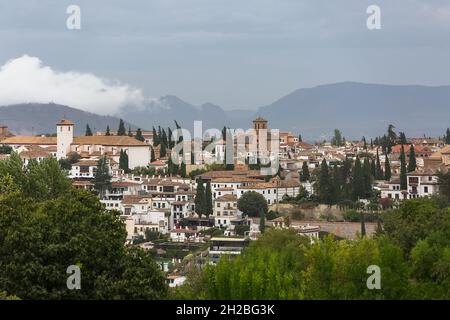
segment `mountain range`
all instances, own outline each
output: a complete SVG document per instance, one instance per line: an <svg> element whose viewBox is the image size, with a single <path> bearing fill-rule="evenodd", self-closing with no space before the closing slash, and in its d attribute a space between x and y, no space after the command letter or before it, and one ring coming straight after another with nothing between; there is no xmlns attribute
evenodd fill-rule
<svg viewBox="0 0 450 320"><path fill-rule="evenodd" d="M388 125L393 124L400 131L406 132L408 136L440 136L450 124L450 86L388 85L344 82L296 90L272 103L253 110L227 110L212 103L206 103L200 106L195 106L175 96L165 96L140 108L125 108L112 116L102 116L55 104L29 104L0 107L0 123L7 124L12 131L21 134L30 133L53 132L56 121L63 117L69 118L77 124L76 130L78 134L83 134L87 122L93 130L104 130L108 124L112 130L117 128L118 118L122 118L134 127L150 129L154 126L174 127L174 119L183 127L192 130L194 120L203 121L203 130L210 128L250 128L252 120L260 115L269 121L269 127L290 131L295 134L302 134L303 138L310 141L328 139L335 128L340 129L346 138L359 139L363 136L372 137L384 134Z"/></svg>

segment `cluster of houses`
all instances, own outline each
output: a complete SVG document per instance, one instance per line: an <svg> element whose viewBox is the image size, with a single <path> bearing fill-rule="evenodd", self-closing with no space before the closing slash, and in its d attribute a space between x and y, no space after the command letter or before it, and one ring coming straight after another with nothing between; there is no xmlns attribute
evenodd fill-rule
<svg viewBox="0 0 450 320"><path fill-rule="evenodd" d="M275 135L267 130L266 155L270 158L277 157L282 170L280 175L269 179L259 170L250 170L248 164L236 162L234 170L212 171L203 173L192 179L163 175L153 176L125 174L119 167L120 153L125 151L128 155L130 169L141 167L154 168L163 173L167 170L167 158L158 158L158 147L153 148L152 132L143 131L144 141L138 140L131 136L97 133L91 136L74 136L74 123L65 118L56 124L56 136L15 136L4 126L0 126L0 144L9 146L19 154L26 166L31 159L39 161L47 157L66 158L75 153L78 160L71 165L69 176L77 188L92 189L98 161L101 157L106 157L112 177L111 187L102 196L101 202L110 210L118 210L126 224L129 241L150 231L168 234L173 242L201 242L205 229L215 227L225 229L225 235L233 237L237 226L249 225L248 238L256 238L259 231L259 222L247 217L238 209L237 202L246 192L252 191L261 194L269 206L279 203L285 196L296 197L303 187L310 193L314 193L314 184L308 181L300 182L299 175L304 162L312 170L318 167L324 159L329 165L340 163L348 157L355 159L359 153L377 155L377 149L358 142L346 141L341 147L334 146L330 143L310 144L302 141L291 133L282 131ZM408 185L407 190L400 190L399 172L400 168L399 157L401 146L393 146L389 159L393 175L391 181L376 181L374 187L381 191L381 197L401 200L432 195L438 191L437 172L450 168L450 145L445 146L439 139L410 139L416 152L417 170L409 173L407 179ZM214 211L207 217L196 214L195 199L197 184L200 179L211 184ZM249 146L255 143L257 147L246 153L246 160L257 155L263 150L260 146L261 132L268 129L268 121L258 118L253 121L253 129L256 134L256 141L237 138L234 147L238 150L238 140ZM226 148L224 140L218 140L213 151L204 151L201 159L208 159L212 156L225 157ZM315 227L304 226L299 232L315 237L318 233ZM158 160L151 162L151 149L155 149ZM204 168L201 164L191 164L189 170ZM283 227L282 221L271 221L274 227ZM275 149L270 147L275 138L279 146ZM385 155L380 154L381 165L386 161ZM227 241L218 239L221 244Z"/></svg>

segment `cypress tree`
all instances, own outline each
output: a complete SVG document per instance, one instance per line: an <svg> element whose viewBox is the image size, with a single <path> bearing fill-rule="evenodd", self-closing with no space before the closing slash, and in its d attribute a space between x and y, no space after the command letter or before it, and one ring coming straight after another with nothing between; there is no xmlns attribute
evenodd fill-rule
<svg viewBox="0 0 450 320"><path fill-rule="evenodd" d="M363 171L359 157L357 157L355 163L353 170L353 178L352 185L353 195L353 199L357 200L362 197L363 197L365 192L364 179L364 175Z"/></svg>
<svg viewBox="0 0 450 320"><path fill-rule="evenodd" d="M371 174L374 179L376 179L377 175L376 166L376 160L374 159L372 159L371 164Z"/></svg>
<svg viewBox="0 0 450 320"><path fill-rule="evenodd" d="M182 161L180 168L180 173L181 177L186 178L187 176L186 169L186 165L184 161Z"/></svg>
<svg viewBox="0 0 450 320"><path fill-rule="evenodd" d="M303 142L301 134L299 134L298 139L299 142Z"/></svg>
<svg viewBox="0 0 450 320"><path fill-rule="evenodd" d="M445 138L444 140L445 144L450 144L450 128L447 128L446 135L445 133Z"/></svg>
<svg viewBox="0 0 450 320"><path fill-rule="evenodd" d="M366 198L370 196L372 192L371 175L371 168L370 163L368 158L367 157L364 159L363 166L363 179L364 191L364 195Z"/></svg>
<svg viewBox="0 0 450 320"><path fill-rule="evenodd" d="M139 127L136 132L136 134L135 139L136 139L143 142L145 141L145 139L142 134L142 131Z"/></svg>
<svg viewBox="0 0 450 320"><path fill-rule="evenodd" d="M417 165L416 161L416 157L414 147L411 143L410 148L409 155L408 172L412 172L416 170Z"/></svg>
<svg viewBox="0 0 450 320"><path fill-rule="evenodd" d="M321 164L320 173L319 171L318 192L319 198L321 199L323 203L330 204L331 204L331 198L330 189L331 183L330 179L328 166L326 161L327 160L323 159Z"/></svg>
<svg viewBox="0 0 450 320"><path fill-rule="evenodd" d="M97 164L97 169L95 173L94 182L94 188L98 191L99 191L101 197L103 197L105 191L111 187L111 176L109 172L108 163L108 162L105 156L104 156L99 159L99 160Z"/></svg>
<svg viewBox="0 0 450 320"><path fill-rule="evenodd" d="M261 233L264 233L265 231L265 214L264 210L260 210L260 224L259 228Z"/></svg>
<svg viewBox="0 0 450 320"><path fill-rule="evenodd" d="M381 180L384 179L384 173L381 166L381 160L380 162L379 151L377 147L376 167L376 178L377 180Z"/></svg>
<svg viewBox="0 0 450 320"><path fill-rule="evenodd" d="M88 123L86 126L85 136L92 136L93 134L89 125Z"/></svg>
<svg viewBox="0 0 450 320"><path fill-rule="evenodd" d="M331 202L334 204L339 202L341 198L342 180L341 173L336 163L333 168L332 181L332 193L331 191L332 198Z"/></svg>
<svg viewBox="0 0 450 320"><path fill-rule="evenodd" d="M158 126L158 140L159 144L164 144L163 138L162 135L162 131L160 126Z"/></svg>
<svg viewBox="0 0 450 320"><path fill-rule="evenodd" d="M212 196L211 185L209 181L208 181L206 185L205 196L205 212L204 212L207 217L209 217L210 213L211 215L213 211L213 205Z"/></svg>
<svg viewBox="0 0 450 320"><path fill-rule="evenodd" d="M153 144L155 147L159 145L159 138L155 128L154 126L152 130L153 134Z"/></svg>
<svg viewBox="0 0 450 320"><path fill-rule="evenodd" d="M119 159L119 169L122 169L125 173L129 172L128 156L126 152L127 151L125 151L121 149Z"/></svg>
<svg viewBox="0 0 450 320"><path fill-rule="evenodd" d="M361 225L361 235L363 238L366 234L365 221L365 216L364 212L362 212L360 213Z"/></svg>
<svg viewBox="0 0 450 320"><path fill-rule="evenodd" d="M160 146L160 156L161 158L166 156L167 150L166 152L166 147L164 143L161 143Z"/></svg>
<svg viewBox="0 0 450 320"><path fill-rule="evenodd" d="M310 175L309 168L307 162L308 161L304 161L302 165L302 171L300 176L300 180L301 182L305 182L309 180L310 179Z"/></svg>
<svg viewBox="0 0 450 320"><path fill-rule="evenodd" d="M181 130L181 126L178 124L176 120L174 120L174 121L176 128L177 135L175 135L179 138L178 139L177 143L181 143L183 140L183 135ZM175 144L175 140L173 143Z"/></svg>
<svg viewBox="0 0 450 320"><path fill-rule="evenodd" d="M206 203L205 195L204 184L203 180L200 177L197 183L197 185L196 196L194 201L195 205L195 210L197 214L198 214L200 218L205 211Z"/></svg>
<svg viewBox="0 0 450 320"><path fill-rule="evenodd" d="M105 135L108 136L112 135L110 133L110 128L108 124L107 126Z"/></svg>
<svg viewBox="0 0 450 320"><path fill-rule="evenodd" d="M167 135L165 129L162 129L162 133L161 144L164 144L167 149L169 145L168 143L168 140Z"/></svg>
<svg viewBox="0 0 450 320"><path fill-rule="evenodd" d="M400 163L401 167L400 168L400 184L401 190L407 190L407 172L405 154L403 145L401 146Z"/></svg>
<svg viewBox="0 0 450 320"><path fill-rule="evenodd" d="M126 135L126 131L124 122L121 118L119 121L119 125L117 133L118 136L124 136Z"/></svg>
<svg viewBox="0 0 450 320"><path fill-rule="evenodd" d="M128 136L131 137L133 137L132 131L131 130L131 126L129 126L128 132Z"/></svg>
<svg viewBox="0 0 450 320"><path fill-rule="evenodd" d="M175 145L175 143L172 139L172 135L173 135L171 128L168 128L168 133L167 137L168 141L168 147L169 149L173 149Z"/></svg>
<svg viewBox="0 0 450 320"><path fill-rule="evenodd" d="M154 149L155 148L151 147L151 162L157 161L156 160Z"/></svg>
<svg viewBox="0 0 450 320"><path fill-rule="evenodd" d="M407 141L406 136L404 132L400 132L399 135L399 143L403 145L403 144L407 144Z"/></svg>
<svg viewBox="0 0 450 320"><path fill-rule="evenodd" d="M386 181L390 181L391 177L391 170L389 158L387 154L385 156L385 164L384 177Z"/></svg>

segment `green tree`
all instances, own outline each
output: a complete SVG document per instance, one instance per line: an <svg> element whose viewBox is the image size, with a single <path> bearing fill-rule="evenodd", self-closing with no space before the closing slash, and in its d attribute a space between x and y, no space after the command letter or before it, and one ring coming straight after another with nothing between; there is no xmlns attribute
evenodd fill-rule
<svg viewBox="0 0 450 320"><path fill-rule="evenodd" d="M365 197L365 192L366 190L365 185L363 168L361 167L361 163L359 157L357 157L355 163L355 165L353 171L352 189L353 191L353 199L356 200L360 199Z"/></svg>
<svg viewBox="0 0 450 320"><path fill-rule="evenodd" d="M384 177L386 181L390 181L391 177L391 170L389 158L387 153L385 156L385 164Z"/></svg>
<svg viewBox="0 0 450 320"><path fill-rule="evenodd" d="M126 134L125 124L123 120L121 118L119 121L119 125L117 133L118 136L125 136Z"/></svg>
<svg viewBox="0 0 450 320"><path fill-rule="evenodd" d="M195 200L195 210L196 212L200 217L205 213L206 209L206 198L204 184L203 180L200 177L197 182L197 186Z"/></svg>
<svg viewBox="0 0 450 320"><path fill-rule="evenodd" d="M88 123L86 126L85 136L92 136L93 134L89 125Z"/></svg>
<svg viewBox="0 0 450 320"><path fill-rule="evenodd" d="M450 128L447 128L446 133L444 136L444 143L446 144L450 144Z"/></svg>
<svg viewBox="0 0 450 320"><path fill-rule="evenodd" d="M129 160L127 152L125 150L121 149L119 159L119 169L123 170L126 174L127 173L130 171L129 166Z"/></svg>
<svg viewBox="0 0 450 320"><path fill-rule="evenodd" d="M399 139L398 139L400 144L404 145L408 144L406 136L404 132L400 132L399 135Z"/></svg>
<svg viewBox="0 0 450 320"><path fill-rule="evenodd" d="M334 136L331 141L331 144L339 147L340 146L344 145L343 144L342 134L340 130L336 129L334 131Z"/></svg>
<svg viewBox="0 0 450 320"><path fill-rule="evenodd" d="M307 161L304 161L302 165L302 170L300 176L300 181L303 182L309 181L310 177L310 174Z"/></svg>
<svg viewBox="0 0 450 320"><path fill-rule="evenodd" d="M260 222L259 229L261 233L264 233L266 228L266 220L265 216L266 214L264 210L261 210L259 214L260 218Z"/></svg>
<svg viewBox="0 0 450 320"><path fill-rule="evenodd" d="M156 161L156 157L155 154L154 149L155 148L151 147L151 162L152 162Z"/></svg>
<svg viewBox="0 0 450 320"><path fill-rule="evenodd" d="M381 166L381 162L380 160L378 148L377 148L376 165L376 179L379 180L383 180L384 178L384 174L383 170Z"/></svg>
<svg viewBox="0 0 450 320"><path fill-rule="evenodd" d="M407 173L406 162L406 158L403 145L401 146L400 161L400 186L401 190L407 190Z"/></svg>
<svg viewBox="0 0 450 320"><path fill-rule="evenodd" d="M98 162L97 167L95 174L94 181L94 187L99 193L102 198L106 190L108 190L111 186L111 176L109 170L109 166L108 161L106 157L101 157Z"/></svg>
<svg viewBox="0 0 450 320"><path fill-rule="evenodd" d="M56 198L38 201L28 197L10 175L0 178L0 261L0 290L23 299L160 299L166 297L168 291L163 275L149 254L140 249L124 246L126 235L124 224L116 212L106 210L96 197L86 190L70 189ZM82 290L68 290L66 284L68 275L65 270L73 264L81 268L82 280Z"/></svg>
<svg viewBox="0 0 450 320"><path fill-rule="evenodd" d="M212 196L211 185L209 181L206 183L205 196L205 212L204 212L207 217L209 217L209 215L213 213L213 205Z"/></svg>
<svg viewBox="0 0 450 320"><path fill-rule="evenodd" d="M145 141L145 139L142 134L142 131L139 127L136 132L136 134L135 139L136 139L143 142Z"/></svg>
<svg viewBox="0 0 450 320"><path fill-rule="evenodd" d="M439 172L438 174L439 194L446 199L447 199L448 203L450 203L450 170L445 173L443 172Z"/></svg>
<svg viewBox="0 0 450 320"><path fill-rule="evenodd" d="M237 203L238 209L247 215L251 217L255 217L259 216L262 212L267 213L268 207L266 199L260 194L256 192L252 191L247 191L238 199Z"/></svg>
<svg viewBox="0 0 450 320"><path fill-rule="evenodd" d="M323 159L318 176L318 196L321 201L326 204L331 204L332 202L331 187L331 181L329 172L328 165L325 159Z"/></svg>
<svg viewBox="0 0 450 320"><path fill-rule="evenodd" d="M156 130L154 126L153 128L152 131L153 135L152 133L153 139L153 146L155 147L159 145L160 143L160 139Z"/></svg>
<svg viewBox="0 0 450 320"><path fill-rule="evenodd" d="M186 168L186 164L183 160L180 166L180 175L182 178L186 178L187 176Z"/></svg>
<svg viewBox="0 0 450 320"><path fill-rule="evenodd" d="M129 126L128 133L127 135L130 137L133 137L133 132L132 134L131 126Z"/></svg>
<svg viewBox="0 0 450 320"><path fill-rule="evenodd" d="M108 124L107 126L105 135L108 136L112 135L110 133L110 128Z"/></svg>
<svg viewBox="0 0 450 320"><path fill-rule="evenodd" d="M416 170L417 165L416 161L416 157L414 147L411 143L410 148L409 155L408 172L412 172Z"/></svg>
<svg viewBox="0 0 450 320"><path fill-rule="evenodd" d="M0 154L10 154L12 151L13 150L12 147L11 147L7 145L0 145Z"/></svg>

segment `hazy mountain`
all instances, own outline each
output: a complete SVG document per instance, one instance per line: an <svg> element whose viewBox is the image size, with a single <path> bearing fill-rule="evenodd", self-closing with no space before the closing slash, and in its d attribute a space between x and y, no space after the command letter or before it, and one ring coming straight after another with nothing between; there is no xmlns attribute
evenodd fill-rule
<svg viewBox="0 0 450 320"><path fill-rule="evenodd" d="M0 107L0 124L7 125L12 132L18 135L32 135L50 133L56 133L56 123L63 118L71 119L75 124L75 134L82 136L85 132L87 122L93 131L106 130L106 126L109 125L112 131L118 129L119 119L111 116L102 116L61 105L50 103L48 104L19 104Z"/></svg>
<svg viewBox="0 0 450 320"><path fill-rule="evenodd" d="M216 128L221 129L225 125L231 127L247 127L250 120L255 111L243 111L238 113L231 111L225 111L219 106L210 103L206 103L200 106L195 106L175 96L165 96L157 100L142 108L129 110L129 108L124 109L117 115L135 124L140 127L150 129L154 126L170 127L174 127L174 119L184 128L192 130L194 125L194 121L202 121L203 130L211 128Z"/></svg>
<svg viewBox="0 0 450 320"><path fill-rule="evenodd" d="M410 85L401 86L397 85L384 85L347 82L320 86L312 88L297 90L267 106L259 108L257 114L268 119L270 128L278 128L302 133L303 137L309 139L317 139L330 136L335 128L340 129L346 137L360 139L363 135L371 137L383 134L390 123L396 126L398 131L405 131L407 135L420 137L424 134L438 136L443 134L445 129L450 126L450 86L433 87Z"/></svg>
<svg viewBox="0 0 450 320"><path fill-rule="evenodd" d="M183 127L192 130L194 121L199 120L203 121L203 130L211 128L221 129L225 125L232 128L250 129L252 119L260 115L269 121L269 127L292 131L295 134L301 133L304 139L310 140L329 139L335 128L340 129L346 138L359 139L363 136L372 137L384 134L389 123L396 125L397 131L405 131L408 136L438 136L443 134L446 128L450 126L450 86L433 87L409 85L404 86L369 84L346 82L296 90L269 105L253 110L226 110L212 103L206 103L200 106L195 106L175 96L165 96L154 100L144 107L126 107L116 117L102 116L55 104L30 104L0 107L0 123L5 123L14 131L22 134L50 132L55 132L54 124L64 116L74 121L77 125L76 130L78 134L84 133L86 122L95 130L104 130L108 123L113 130L117 128L119 117L144 129L150 129L154 126L174 127L174 119Z"/></svg>
<svg viewBox="0 0 450 320"><path fill-rule="evenodd" d="M269 120L269 127L292 131L295 134L301 133L303 137L309 140L329 139L335 128L340 129L347 138L359 139L363 136L372 137L384 134L388 124L393 123L399 131L405 131L409 136L441 135L450 124L450 86L433 87L409 85L384 85L346 82L296 90L269 105L253 110L224 110L220 107L211 103L206 103L198 107L188 103L174 96L163 97L146 108L133 112L123 112L120 116L140 126L148 128L154 125L173 126L174 118L184 127L192 129L194 120L203 120L203 128L221 128L225 125L234 128L249 128L253 119L259 115Z"/></svg>

